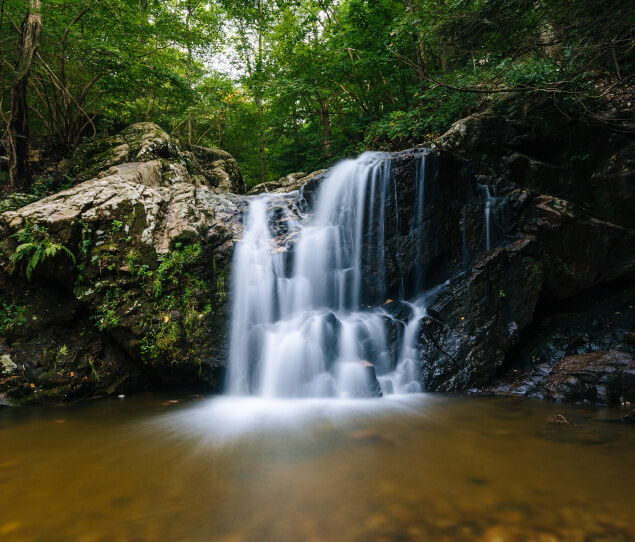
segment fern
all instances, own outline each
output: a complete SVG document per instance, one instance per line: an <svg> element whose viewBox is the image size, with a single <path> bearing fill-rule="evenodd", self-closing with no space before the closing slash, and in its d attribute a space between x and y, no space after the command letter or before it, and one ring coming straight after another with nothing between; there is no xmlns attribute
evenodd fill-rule
<svg viewBox="0 0 635 542"><path fill-rule="evenodd" d="M29 259L25 271L26 279L31 281L32 275L36 268L44 261L50 258L54 258L58 253L63 253L73 261L74 266L76 263L76 259L73 253L65 246L54 242L50 238L46 228L27 221L23 229L13 235L17 239L20 244L16 247L15 252L10 257L10 261L12 265L11 272L15 270L16 265L23 260Z"/></svg>

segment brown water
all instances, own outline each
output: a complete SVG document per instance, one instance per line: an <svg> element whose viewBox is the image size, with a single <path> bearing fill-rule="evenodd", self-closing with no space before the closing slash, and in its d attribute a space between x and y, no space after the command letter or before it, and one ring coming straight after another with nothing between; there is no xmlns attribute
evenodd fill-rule
<svg viewBox="0 0 635 542"><path fill-rule="evenodd" d="M155 397L98 401L76 406L0 410L0 541L206 541L239 542L464 540L495 541L635 541L635 507L632 500L635 478L635 427L609 421L624 414L620 409L598 409L512 399L491 399L427 395L391 400L266 402L254 400L180 398L178 403ZM569 424L549 423L554 414L563 414Z"/></svg>

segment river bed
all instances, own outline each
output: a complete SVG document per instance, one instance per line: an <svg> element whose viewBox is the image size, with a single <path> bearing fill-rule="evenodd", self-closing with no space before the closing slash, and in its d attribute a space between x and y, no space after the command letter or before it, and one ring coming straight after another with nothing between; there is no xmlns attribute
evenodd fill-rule
<svg viewBox="0 0 635 542"><path fill-rule="evenodd" d="M0 410L0 540L63 542L201 541L238 542L475 540L480 541L635 541L635 515L633 509L635 426L618 422L625 410L560 404L512 398L479 398L433 394L419 394L385 399L268 401L261 399L143 396L93 401L75 405Z"/></svg>

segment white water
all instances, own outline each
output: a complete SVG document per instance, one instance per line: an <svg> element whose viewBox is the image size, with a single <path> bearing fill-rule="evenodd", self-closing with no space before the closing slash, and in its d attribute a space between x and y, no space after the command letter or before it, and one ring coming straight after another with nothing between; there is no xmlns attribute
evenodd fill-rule
<svg viewBox="0 0 635 542"><path fill-rule="evenodd" d="M492 246L491 216L492 212L492 207L496 205L497 199L494 187L487 185L480 185L481 190L483 190L485 198L485 204L484 208L485 218L485 234L486 250L491 250Z"/></svg>
<svg viewBox="0 0 635 542"><path fill-rule="evenodd" d="M402 322L383 308L387 302L385 254L388 227L399 223L395 186L388 154L366 153L357 159L345 161L333 168L318 190L313 210L304 217L289 211L284 219L287 230L296 234L273 236L272 209L283 209L290 196L268 194L251 199L247 215L243 240L235 248L232 285L233 301L231 347L228 381L230 394L253 395L268 398L291 397L360 397L378 395L378 383L383 394L418 392L422 389L418 381L419 365L417 347L420 324L431 296L420 293L414 301L404 302ZM416 177L416 200L412 209L410 233L416 274L421 275L425 159L422 154ZM365 276L363 269L374 269L373 277ZM417 275L416 283L419 290L423 283Z"/></svg>

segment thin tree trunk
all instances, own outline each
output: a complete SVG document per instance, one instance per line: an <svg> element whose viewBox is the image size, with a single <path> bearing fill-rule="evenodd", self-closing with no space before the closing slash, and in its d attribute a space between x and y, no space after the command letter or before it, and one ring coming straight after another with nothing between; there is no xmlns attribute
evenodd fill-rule
<svg viewBox="0 0 635 542"><path fill-rule="evenodd" d="M256 101L258 107L259 123L259 153L260 175L260 182L263 183L265 182L265 160L264 137L264 124L263 119L264 113L262 100L261 96L257 96Z"/></svg>
<svg viewBox="0 0 635 542"><path fill-rule="evenodd" d="M332 157L331 146L331 135L330 116L327 103L325 99L321 98L319 102L320 102L320 116L322 127L323 144L324 152L326 157Z"/></svg>
<svg viewBox="0 0 635 542"><path fill-rule="evenodd" d="M186 25L187 39L187 53L186 76L187 87L191 90L191 71L192 55L190 29L190 22L192 14L192 6L190 0L188 0L187 5ZM192 143L192 112L188 109L187 119L188 139L188 145L191 149Z"/></svg>
<svg viewBox="0 0 635 542"><path fill-rule="evenodd" d="M29 9L22 23L19 56L15 71L15 76L11 90L11 114L7 134L7 145L9 153L9 166L10 182L12 189L25 188L31 183L31 172L28 160L29 134L28 118L27 87L29 74L35 54L39 45L42 31L40 8L41 4L40 0L29 0Z"/></svg>
<svg viewBox="0 0 635 542"><path fill-rule="evenodd" d="M265 183L265 160L264 137L264 113L262 95L262 74L263 34L263 0L259 0L259 15L258 38L258 87L256 101L258 109L259 121L259 151L260 173L260 183Z"/></svg>
<svg viewBox="0 0 635 542"><path fill-rule="evenodd" d="M295 171L299 171L300 167L298 151L299 149L299 135L298 130L297 107L294 101L293 110L293 129L294 151L294 167Z"/></svg>
<svg viewBox="0 0 635 542"><path fill-rule="evenodd" d="M148 122L150 117L151 109L152 111L153 99L153 93L151 90L148 100L145 116L145 121Z"/></svg>

